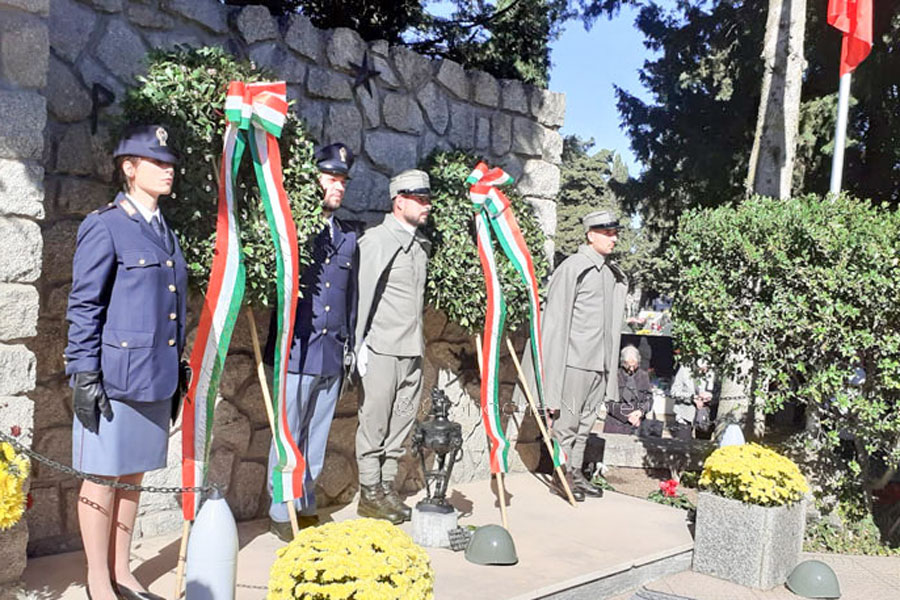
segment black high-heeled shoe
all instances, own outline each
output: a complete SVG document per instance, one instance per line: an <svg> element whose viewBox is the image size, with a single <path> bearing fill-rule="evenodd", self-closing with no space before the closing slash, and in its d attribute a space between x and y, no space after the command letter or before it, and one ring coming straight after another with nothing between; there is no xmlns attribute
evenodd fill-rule
<svg viewBox="0 0 900 600"><path fill-rule="evenodd" d="M114 594L117 599L121 600L122 597L118 592L114 583L113 584L112 583L113 587ZM86 595L88 600L93 600L91 594L87 585L85 585L85 589Z"/></svg>
<svg viewBox="0 0 900 600"><path fill-rule="evenodd" d="M116 592L122 600L165 600L164 598L149 591L135 591L121 584L114 583L113 586Z"/></svg>

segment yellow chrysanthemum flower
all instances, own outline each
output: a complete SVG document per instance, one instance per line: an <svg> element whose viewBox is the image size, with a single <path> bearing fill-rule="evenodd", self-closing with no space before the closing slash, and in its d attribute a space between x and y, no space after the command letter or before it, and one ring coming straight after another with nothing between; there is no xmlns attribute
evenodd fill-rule
<svg viewBox="0 0 900 600"><path fill-rule="evenodd" d="M400 529L384 521L372 519L357 519L303 530L288 546L276 552L277 559L270 572L268 600L403 600L409 598L433 600L434 576L427 553Z"/></svg>
<svg viewBox="0 0 900 600"><path fill-rule="evenodd" d="M737 446L728 446L717 450L706 459L699 483L700 487L721 496L764 506L779 506L800 500L809 490L806 480L795 463L789 459L773 451L753 443Z"/></svg>
<svg viewBox="0 0 900 600"><path fill-rule="evenodd" d="M24 486L30 471L30 463L26 457L18 454L10 444L3 441L0 445L0 531L8 529L16 525L24 513L26 506L26 495L24 491Z"/></svg>

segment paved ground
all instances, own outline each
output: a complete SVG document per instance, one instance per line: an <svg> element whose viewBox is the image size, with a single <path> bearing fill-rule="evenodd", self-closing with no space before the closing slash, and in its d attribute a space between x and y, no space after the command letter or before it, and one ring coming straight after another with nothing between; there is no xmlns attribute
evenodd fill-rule
<svg viewBox="0 0 900 600"><path fill-rule="evenodd" d="M532 475L517 475L507 478L510 526L521 562L513 567L480 567L466 562L462 554L443 550L430 551L436 575L436 600L526 599L567 587L575 582L613 576L693 548L684 520L684 512L620 494L609 493L602 500L585 502L574 509L547 493L545 485ZM818 558L832 566L842 584L842 600L900 600L900 558L807 554L804 558ZM30 560L24 577L30 600L81 600L84 596L83 585L84 561L82 553L71 553ZM269 567L281 542L266 531L267 521L241 523L237 600L264 599ZM753 590L686 570L645 584L647 589L698 600L794 600L798 598L782 586L768 591ZM171 598L174 585L174 566L178 543L177 534L140 541L133 550L137 576L155 592ZM477 525L500 522L495 493L485 481L455 487L452 500L463 515L459 523ZM609 480L619 489L643 498L654 487L657 480L629 469L614 470ZM331 513L330 519L342 520L356 517L354 504ZM634 590L608 597L614 600L630 600Z"/></svg>
<svg viewBox="0 0 900 600"><path fill-rule="evenodd" d="M900 557L878 557L804 553L803 559L813 558L824 561L833 568L839 580L842 592L841 600L900 600ZM690 571L686 571L651 582L644 587L650 590L663 592L697 600L798 600L799 596L795 595L783 586L765 591L752 589ZM632 591L612 597L610 600L628 600L634 595Z"/></svg>
<svg viewBox="0 0 900 600"><path fill-rule="evenodd" d="M550 495L545 484L533 475L519 474L506 478L509 503L509 528L516 543L519 564L509 567L485 567L468 563L462 554L440 549L430 551L436 578L435 599L440 600L480 600L486 598L501 600L533 598L536 591L550 593L579 584L666 562L669 557L682 556L694 547L682 511L615 493L571 507L561 499ZM82 600L83 596L84 557L80 552L30 559L24 578L26 587L34 599ZM277 549L283 545L275 536L266 532L266 520L241 524L237 600L257 600L264 597L269 571ZM174 568L179 535L173 535L140 541L134 548L137 575L153 592L171 597L174 587ZM460 520L461 525L479 525L501 522L495 493L486 481L454 487L451 500L463 515ZM332 513L331 518L341 520L355 517L355 503Z"/></svg>

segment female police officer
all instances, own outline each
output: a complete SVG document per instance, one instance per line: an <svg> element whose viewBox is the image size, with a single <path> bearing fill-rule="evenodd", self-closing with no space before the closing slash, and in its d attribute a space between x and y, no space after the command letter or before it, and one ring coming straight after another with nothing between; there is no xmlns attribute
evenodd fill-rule
<svg viewBox="0 0 900 600"><path fill-rule="evenodd" d="M73 466L77 469L123 483L140 484L144 472L165 467L170 419L174 414L185 373L180 361L185 339L186 266L179 245L159 213L158 198L171 192L176 160L165 128L156 125L135 127L126 132L114 153L116 172L123 189L113 202L87 216L79 228L67 314L69 324L66 371L74 389ZM88 569L87 588L94 600L136 600L160 598L146 591L129 570L130 547L140 492L119 490L85 480L80 490L78 512Z"/></svg>

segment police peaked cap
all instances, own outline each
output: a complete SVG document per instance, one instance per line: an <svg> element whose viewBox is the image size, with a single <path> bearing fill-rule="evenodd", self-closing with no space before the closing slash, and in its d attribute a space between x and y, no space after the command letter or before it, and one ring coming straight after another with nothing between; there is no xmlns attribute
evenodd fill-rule
<svg viewBox="0 0 900 600"><path fill-rule="evenodd" d="M617 230L622 228L616 216L612 213L608 211L595 211L586 215L581 219L586 232L592 229L615 229Z"/></svg>
<svg viewBox="0 0 900 600"><path fill-rule="evenodd" d="M342 143L335 143L330 145L322 147L316 151L314 157L317 167L320 171L325 173L349 176L349 172L354 162L354 156L349 147Z"/></svg>
<svg viewBox="0 0 900 600"><path fill-rule="evenodd" d="M171 146L168 131L162 125L141 125L128 128L123 134L113 154L114 158L125 156L134 156L159 160L168 163L174 164L178 163L178 157Z"/></svg>

